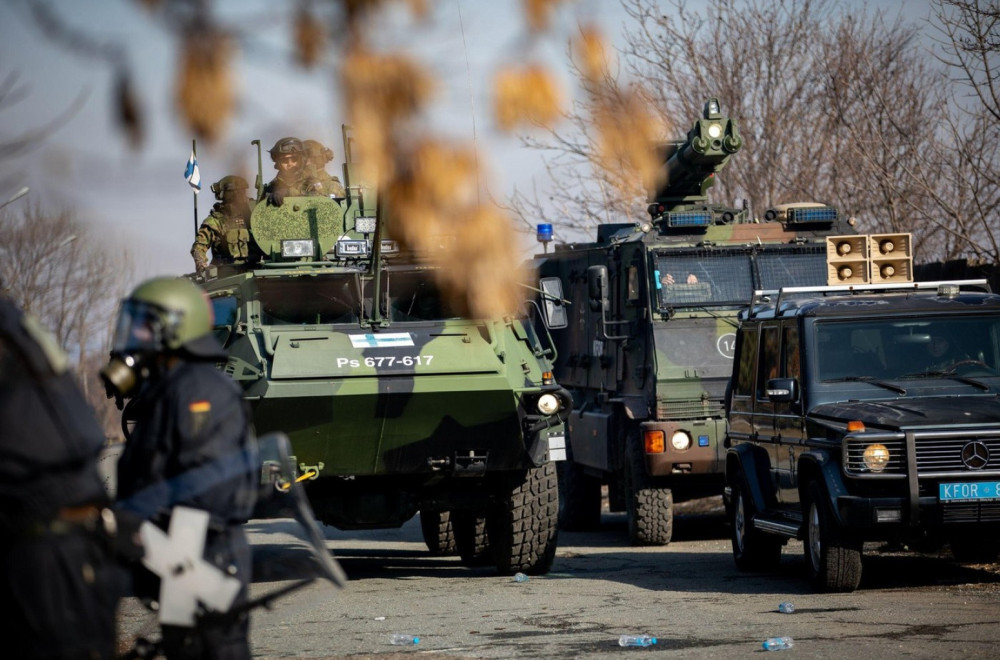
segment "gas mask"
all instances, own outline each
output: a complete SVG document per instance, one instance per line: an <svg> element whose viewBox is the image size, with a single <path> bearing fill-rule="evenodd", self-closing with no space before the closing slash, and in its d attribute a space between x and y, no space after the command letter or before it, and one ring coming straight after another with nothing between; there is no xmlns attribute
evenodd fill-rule
<svg viewBox="0 0 1000 660"><path fill-rule="evenodd" d="M157 356L167 350L169 339L177 325L180 315L142 301L126 300L122 305L112 343L110 360L100 372L100 376L105 385L108 398L114 397L120 408L123 400L137 394L144 383L156 376L158 363Z"/></svg>
<svg viewBox="0 0 1000 660"><path fill-rule="evenodd" d="M108 398L115 398L116 404L121 410L125 399L137 394L144 382L148 381L152 372L153 360L149 359L149 356L125 354L126 355L113 355L107 364L99 372L100 377L104 384Z"/></svg>

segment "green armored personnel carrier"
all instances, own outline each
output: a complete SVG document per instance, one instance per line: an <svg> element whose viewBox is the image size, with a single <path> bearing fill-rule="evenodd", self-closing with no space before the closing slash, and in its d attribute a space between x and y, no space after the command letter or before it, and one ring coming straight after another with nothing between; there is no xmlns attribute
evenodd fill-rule
<svg viewBox="0 0 1000 660"><path fill-rule="evenodd" d="M568 424L569 459L560 466L560 522L565 529L592 528L600 523L602 483L608 485L611 511L626 511L631 542L641 545L667 544L672 535L674 501L721 494L724 486L725 393L731 374L738 313L754 290L796 285L820 285L828 283L825 236L855 232L834 208L815 204L798 204L769 210L760 222L748 210L708 204L706 194L716 175L743 146L735 120L722 116L717 99L710 99L684 140L662 145L662 177L650 195L649 218L599 226L595 242L557 245L554 252L536 257L547 323L557 344L556 379L573 394L573 407ZM849 267L837 276L851 281Z"/></svg>
<svg viewBox="0 0 1000 660"><path fill-rule="evenodd" d="M546 573L552 563L557 541L557 484L554 461L565 457L563 424L571 399L551 378L551 338L543 343L525 318L474 319L457 316L438 293L432 263L421 255L401 253L396 243L383 234L375 189L359 179L345 130L345 198L288 196L278 208L262 198L253 209L250 232L262 257L254 265L213 268L198 279L215 305L217 333L230 354L224 370L244 389L258 434L280 430L289 436L298 473L318 519L342 529L399 527L419 512L427 543L434 552L456 550L467 564L495 564L500 572Z"/></svg>

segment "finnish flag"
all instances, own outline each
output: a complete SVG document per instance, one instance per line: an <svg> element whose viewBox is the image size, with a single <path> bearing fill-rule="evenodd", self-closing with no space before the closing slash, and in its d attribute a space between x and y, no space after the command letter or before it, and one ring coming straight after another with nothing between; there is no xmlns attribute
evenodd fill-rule
<svg viewBox="0 0 1000 660"><path fill-rule="evenodd" d="M192 150L188 161L187 162L184 176L196 195L201 190L201 181L199 168L194 151Z"/></svg>

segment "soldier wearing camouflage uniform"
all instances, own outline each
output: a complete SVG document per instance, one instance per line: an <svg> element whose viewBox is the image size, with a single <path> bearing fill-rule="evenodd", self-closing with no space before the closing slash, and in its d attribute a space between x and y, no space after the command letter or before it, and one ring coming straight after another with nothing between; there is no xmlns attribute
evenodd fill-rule
<svg viewBox="0 0 1000 660"><path fill-rule="evenodd" d="M246 196L248 185L245 179L230 175L213 184L211 188L218 201L207 218L203 222L196 236L191 252L197 271L201 272L209 266L207 251L212 250L212 264L244 264L254 259L255 247L249 235L251 210L255 202Z"/></svg>
<svg viewBox="0 0 1000 660"><path fill-rule="evenodd" d="M345 189L338 178L329 174L324 167L334 158L334 152L329 148L324 146L316 140L305 140L303 144L306 151L306 172L312 185L306 194L317 194L339 198L346 197Z"/></svg>
<svg viewBox="0 0 1000 660"><path fill-rule="evenodd" d="M311 186L311 182L307 174L306 163L306 150L301 140L293 137L286 137L278 140L269 152L278 175L264 187L264 199L273 206L282 206L285 197L315 194L307 192Z"/></svg>

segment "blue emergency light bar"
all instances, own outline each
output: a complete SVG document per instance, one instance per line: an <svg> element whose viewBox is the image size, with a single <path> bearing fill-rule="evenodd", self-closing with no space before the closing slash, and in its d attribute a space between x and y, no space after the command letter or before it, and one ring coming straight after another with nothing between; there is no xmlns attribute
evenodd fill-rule
<svg viewBox="0 0 1000 660"><path fill-rule="evenodd" d="M831 224L837 221L838 215L837 208L826 206L824 207L815 207L793 208L788 209L787 214L787 224L791 225L800 224L807 224L824 223Z"/></svg>
<svg viewBox="0 0 1000 660"><path fill-rule="evenodd" d="M710 211L683 211L667 213L667 227L706 227L711 225L714 217Z"/></svg>

